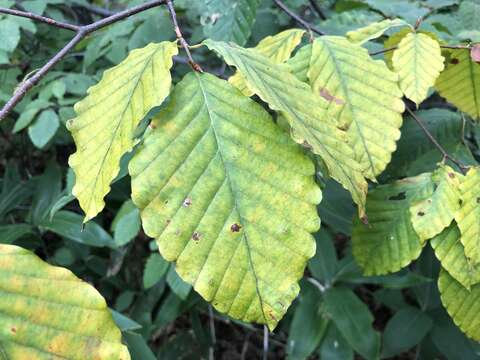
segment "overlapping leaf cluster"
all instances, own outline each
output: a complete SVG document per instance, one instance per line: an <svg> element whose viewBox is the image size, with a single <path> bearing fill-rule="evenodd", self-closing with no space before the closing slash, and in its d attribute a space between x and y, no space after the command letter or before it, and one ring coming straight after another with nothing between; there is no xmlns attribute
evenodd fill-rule
<svg viewBox="0 0 480 360"><path fill-rule="evenodd" d="M478 117L478 64L473 63L465 49L442 53L439 41L434 36L416 29L399 19L383 21L341 36L322 36L296 50L305 31L294 29L264 39L254 48L245 48L233 43L207 39L202 43L237 70L228 82L206 73L188 73L173 89L169 73L176 50L174 43L151 44L134 52L122 63L105 74L101 82L89 91L89 96L76 106L77 117L69 123L78 150L69 160L77 176L74 191L89 220L103 209L104 197L119 170L119 160L137 144L135 137L137 126L153 108L161 106L139 144L129 165L133 202L140 212L145 233L156 239L161 254L166 260L175 262L177 273L218 310L238 319L266 324L273 330L299 291L298 281L302 276L307 262L315 253L315 243L311 234L320 227L316 207L321 200L321 190L314 180L316 171L312 157L319 164L323 177L331 177L349 191L359 209L352 235L354 255L366 274L383 274L399 270L419 256L426 241L430 241L443 267L439 284L445 306L460 327L470 336L480 339L480 334L468 323L468 312L452 297L453 289L464 294L460 301L470 301L480 295L478 267L480 262L480 171L473 167L465 176L442 163L437 170L376 187L368 194L368 180L375 183L390 162L401 134L405 96L418 106L434 87L451 102L474 117ZM396 47L389 61L376 60L360 45L398 27L405 27L388 39ZM254 94L275 113L274 117L252 99ZM232 36L242 43L246 33L240 28Z"/></svg>

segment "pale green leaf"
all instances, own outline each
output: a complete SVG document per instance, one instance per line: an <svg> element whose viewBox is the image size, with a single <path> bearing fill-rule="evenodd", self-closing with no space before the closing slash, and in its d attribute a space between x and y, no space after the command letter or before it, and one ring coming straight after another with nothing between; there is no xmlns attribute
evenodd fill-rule
<svg viewBox="0 0 480 360"><path fill-rule="evenodd" d="M446 69L440 74L434 86L441 96L454 105L460 110L467 113L475 119L480 119L480 63L477 63L472 60L468 49L457 49L448 51L446 58L448 59Z"/></svg>
<svg viewBox="0 0 480 360"><path fill-rule="evenodd" d="M322 36L313 42L310 65L308 76L314 93L319 94L329 101L328 112L337 118L341 127L347 129L348 138L354 150L355 158L361 165L364 170L364 175L372 180L383 171L391 159L391 155L396 148L396 142L400 137L399 129L402 124L402 114L404 110L404 104L402 100L402 94L397 85L398 76L389 70L383 61L372 60L365 49L348 41L344 37Z"/></svg>
<svg viewBox="0 0 480 360"><path fill-rule="evenodd" d="M178 52L176 44L171 42L164 42L156 44L153 43L144 48L135 50L121 63L105 72L101 81L89 89L87 97L75 105L77 117L67 122L78 151L70 157L69 163L75 172L76 182L72 192L77 198L85 214L85 222L94 217L102 210L105 204L103 199L110 189L110 184L117 175L120 169L119 163L122 156L131 150L134 144L134 132L138 124L153 107L160 105L169 94L171 82L170 69L173 63L172 57Z"/></svg>
<svg viewBox="0 0 480 360"><path fill-rule="evenodd" d="M480 284L475 285L469 291L464 287L444 270L442 270L439 275L438 284L441 301L449 314L457 326L469 337L476 341L480 341Z"/></svg>
<svg viewBox="0 0 480 360"><path fill-rule="evenodd" d="M444 60L439 43L427 35L419 33L409 33L401 40L393 54L392 60L393 68L399 75L399 84L406 97L413 101L418 105L427 97L428 90L433 86L440 73L444 67Z"/></svg>
<svg viewBox="0 0 480 360"><path fill-rule="evenodd" d="M415 203L410 207L411 219L413 227L422 242L426 240L430 239L441 232L450 225L455 216L456 211L460 208L460 194L459 189L462 175L456 172L448 166L442 164L432 175L432 180L436 187L432 196Z"/></svg>
<svg viewBox="0 0 480 360"><path fill-rule="evenodd" d="M365 199L368 186L362 174L362 168L354 158L355 154L350 146L345 132L337 128L337 122L326 112L329 104L326 100L319 96L315 95L307 84L300 81L288 71L288 67L276 64L252 49L246 49L230 44L206 40L205 45L220 54L228 64L234 66L242 73L250 90L256 94L274 110L280 111L289 123L292 129L292 136L295 141L302 144L321 157L325 163L332 178L341 183L352 194L353 200L359 205L359 214L363 218Z"/></svg>
<svg viewBox="0 0 480 360"><path fill-rule="evenodd" d="M269 36L261 40L257 46L254 49L277 64L283 63L289 59L293 50L297 47L306 31L298 29L288 29L273 36ZM238 72L229 78L229 82L240 90L247 96L252 96L253 92L248 87L241 73Z"/></svg>
<svg viewBox="0 0 480 360"><path fill-rule="evenodd" d="M154 129L147 133L144 142L130 163L133 201L141 211L143 227L148 235L155 238L162 256L169 261L176 261L177 273L218 310L238 319L266 324L273 329L299 291L297 280L302 277L307 260L315 254L315 241L310 233L318 230L319 222L315 204L321 200L321 193L313 178L315 170L312 162L303 152L272 120L266 111L227 82L208 74L189 73L175 88L168 106L154 118Z"/></svg>
<svg viewBox="0 0 480 360"><path fill-rule="evenodd" d="M433 185L430 174L423 174L416 177L403 179L390 184L379 186L368 193L366 211L370 224L364 224L355 219L352 234L353 253L357 262L361 267L365 275L380 275L400 270L420 255L423 245L413 228L410 219L410 213L409 209L412 202L424 199L433 193Z"/></svg>
<svg viewBox="0 0 480 360"><path fill-rule="evenodd" d="M372 23L362 28L347 32L346 35L347 39L351 42L360 45L370 40L375 39L381 36L388 30L395 27L404 26L409 26L408 23L401 19L386 19L381 21Z"/></svg>
<svg viewBox="0 0 480 360"><path fill-rule="evenodd" d="M474 167L469 170L463 179L460 184L460 191L462 203L461 207L456 213L455 218L461 233L461 241L465 248L465 255L471 260L473 264L480 264L480 167Z"/></svg>
<svg viewBox="0 0 480 360"><path fill-rule="evenodd" d="M216 40L228 41L234 42L240 45L244 45L250 36L253 25L255 21L257 9L262 0L207 0L204 5L202 19L204 26L204 32L207 37Z"/></svg>
<svg viewBox="0 0 480 360"><path fill-rule="evenodd" d="M40 259L34 254L17 246L7 245L0 245L0 321L1 326L0 341L3 356L9 359L53 359L92 360L97 359L126 360L131 358L127 349L121 342L121 334L115 323L104 299L93 287L79 279L67 269L51 266Z"/></svg>
<svg viewBox="0 0 480 360"><path fill-rule="evenodd" d="M384 48L387 49L391 49L396 48L402 39L413 31L410 27L406 27L408 28L403 28L386 39L384 43ZM390 69L393 69L392 59L393 55L393 51L388 51L383 54L387 65Z"/></svg>
<svg viewBox="0 0 480 360"><path fill-rule="evenodd" d="M169 263L161 257L161 255L157 253L154 253L149 256L145 265L143 277L143 283L145 290L153 286L166 274L169 267Z"/></svg>
<svg viewBox="0 0 480 360"><path fill-rule="evenodd" d="M41 149L45 147L52 139L56 133L60 125L60 122L57 114L51 109L48 109L43 111L33 124L29 125L28 132L29 136L32 142L36 147Z"/></svg>
<svg viewBox="0 0 480 360"><path fill-rule="evenodd" d="M480 282L480 267L472 265L465 255L464 248L460 240L461 236L457 225L454 223L441 233L433 238L430 242L435 252L436 257L439 259L443 268L454 278L466 288L469 289L473 285Z"/></svg>

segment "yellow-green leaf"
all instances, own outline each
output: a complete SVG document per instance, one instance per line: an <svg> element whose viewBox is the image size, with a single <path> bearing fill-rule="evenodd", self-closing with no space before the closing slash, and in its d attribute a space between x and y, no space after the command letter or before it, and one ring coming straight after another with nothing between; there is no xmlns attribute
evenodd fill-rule
<svg viewBox="0 0 480 360"><path fill-rule="evenodd" d="M284 131L277 127L264 109L227 82L208 74L189 73L174 89L168 106L154 118L154 128L146 134L145 140L130 163L133 201L140 208L144 232L156 239L162 256L169 261L175 261L178 274L217 309L237 319L267 324L272 330L300 290L297 281L302 277L307 260L315 254L315 241L310 233L318 230L319 222L315 204L321 201L321 193L313 178L315 170L312 162Z"/></svg>
<svg viewBox="0 0 480 360"><path fill-rule="evenodd" d="M413 31L410 27L406 27L401 29L397 32L393 34L385 40L384 44L384 48L387 49L391 49L397 47L401 40L407 35ZM393 56L393 51L388 51L383 54L384 55L385 61L388 67L393 70L392 58Z"/></svg>
<svg viewBox="0 0 480 360"><path fill-rule="evenodd" d="M412 225L422 242L429 239L442 232L442 230L449 226L455 216L455 214L460 207L460 183L462 175L456 172L448 166L442 164L432 175L432 180L436 187L434 193L429 197L413 204L410 209Z"/></svg>
<svg viewBox="0 0 480 360"><path fill-rule="evenodd" d="M466 288L470 289L471 286L480 282L480 268L471 264L465 255L463 246L460 240L461 234L455 222L439 234L431 239L430 243L434 250L436 256L440 261L442 266L446 271Z"/></svg>
<svg viewBox="0 0 480 360"><path fill-rule="evenodd" d="M245 49L235 45L206 40L204 44L222 56L228 64L236 67L244 76L247 86L273 109L285 116L292 129L292 136L295 141L304 145L322 158L325 163L332 178L341 183L352 195L353 200L358 204L360 217L363 217L365 200L368 185L362 174L362 168L355 158L353 150L349 143L345 132L337 128L337 122L326 112L329 103L321 97L314 94L308 84L301 82L290 72L288 67L276 64L252 49Z"/></svg>
<svg viewBox="0 0 480 360"><path fill-rule="evenodd" d="M347 32L346 35L347 39L351 42L360 45L370 40L375 39L381 36L388 30L394 27L405 26L409 26L409 24L403 20L399 19L386 19L379 22L372 23L362 28Z"/></svg>
<svg viewBox="0 0 480 360"><path fill-rule="evenodd" d="M354 222L352 237L353 254L366 275L379 275L397 271L410 263L420 255L423 245L411 224L409 208L412 202L429 197L433 191L433 185L430 174L423 174L415 177L403 179L390 184L380 186L369 192L367 199L366 213L370 224L364 224L357 219Z"/></svg>
<svg viewBox="0 0 480 360"><path fill-rule="evenodd" d="M304 30L296 29L289 29L272 36L265 37L254 49L271 60L273 62L279 64L285 62L290 58L291 54L301 41L302 37L305 32ZM247 96L252 96L253 92L249 90L241 73L239 71L227 80L233 85L239 89Z"/></svg>
<svg viewBox="0 0 480 360"><path fill-rule="evenodd" d="M150 44L144 48L132 51L123 62L105 72L101 81L89 89L87 97L75 105L76 117L68 122L68 128L71 132L78 151L70 157L69 162L76 175L76 182L72 192L77 198L85 214L85 222L94 217L102 210L105 204L103 199L110 189L110 184L118 174L120 168L119 163L122 156L131 150L134 144L134 131L139 123L153 107L160 105L169 94L171 83L170 69L173 63L172 57L178 52L176 43L164 42L156 44Z"/></svg>
<svg viewBox="0 0 480 360"><path fill-rule="evenodd" d="M457 326L469 337L476 341L480 341L480 284L475 285L469 290L464 287L444 270L442 270L439 275L438 284L441 301L449 314Z"/></svg>
<svg viewBox="0 0 480 360"><path fill-rule="evenodd" d="M116 326L104 299L93 287L79 279L67 269L51 266L40 259L34 254L17 246L0 244L0 359L61 359L84 360L93 359L112 360L129 360L130 356L127 349L121 342L121 332Z"/></svg>
<svg viewBox="0 0 480 360"><path fill-rule="evenodd" d="M440 75L435 83L435 87L441 96L454 105L460 110L467 113L475 119L480 119L480 64L473 61L471 57L469 49L455 49L448 52L446 58L448 59L446 69Z"/></svg>
<svg viewBox="0 0 480 360"><path fill-rule="evenodd" d="M440 73L444 67L444 60L439 43L426 34L416 33L408 33L400 42L397 49L393 52L392 62L394 70L399 74L399 84L406 97L413 101L418 105L427 97L428 90L433 86Z"/></svg>
<svg viewBox="0 0 480 360"><path fill-rule="evenodd" d="M462 203L460 208L456 213L455 218L461 233L461 241L465 248L465 255L470 259L473 264L480 264L480 167L476 167L470 169L464 177L460 184L460 191Z"/></svg>
<svg viewBox="0 0 480 360"><path fill-rule="evenodd" d="M375 180L376 176L382 172L391 159L391 154L396 150L396 142L400 137L400 130L404 108L401 92L397 85L398 76L389 70L383 61L376 61L371 59L366 49L351 43L342 37L332 36L322 36L315 40L312 46L312 54L308 75L313 91L329 100L329 105L328 111L338 119L340 125L347 129L348 138L354 150L355 158L361 165L367 178Z"/></svg>

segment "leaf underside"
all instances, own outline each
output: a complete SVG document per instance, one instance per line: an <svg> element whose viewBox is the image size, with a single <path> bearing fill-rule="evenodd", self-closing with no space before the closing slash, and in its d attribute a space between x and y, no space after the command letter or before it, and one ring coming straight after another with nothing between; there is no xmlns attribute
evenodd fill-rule
<svg viewBox="0 0 480 360"><path fill-rule="evenodd" d="M69 163L75 172L76 182L72 192L77 198L85 214L85 222L97 215L105 205L103 198L110 190L110 185L120 170L119 162L122 156L131 150L134 144L134 133L138 124L153 107L160 105L169 94L171 82L170 69L173 63L172 57L178 53L176 44L171 42L164 42L156 44L152 43L144 48L132 51L123 62L105 72L101 81L89 89L87 97L75 105L77 117L69 121L67 125L75 141L77 152L70 156Z"/></svg>
<svg viewBox="0 0 480 360"><path fill-rule="evenodd" d="M272 120L266 111L227 82L208 74L189 73L174 89L169 104L154 120L154 129L147 134L144 142L130 164L133 200L140 209L145 232L156 239L162 256L169 261L176 261L177 273L220 311L240 320L264 323L272 330L300 291L297 282L302 276L307 260L315 254L315 242L310 233L318 230L319 222L315 204L321 200L321 193L313 178L315 170L312 162L303 152Z"/></svg>
<svg viewBox="0 0 480 360"><path fill-rule="evenodd" d="M442 270L439 275L438 284L441 300L447 311L457 326L467 335L476 341L480 341L480 284L475 285L469 291L464 287L444 270Z"/></svg>
<svg viewBox="0 0 480 360"><path fill-rule="evenodd" d="M456 213L455 218L461 233L461 241L465 248L465 254L470 259L473 264L480 264L480 178L480 168L476 167L469 170L460 183L460 195L462 202L462 206Z"/></svg>
<svg viewBox="0 0 480 360"><path fill-rule="evenodd" d="M382 185L368 193L366 211L370 224L364 224L357 219L354 222L352 237L353 254L366 275L379 275L397 271L404 267L420 255L423 245L411 224L409 210L411 203L425 198L431 195L433 191L433 187L430 174L423 174L416 177L409 178L386 185Z"/></svg>
<svg viewBox="0 0 480 360"><path fill-rule="evenodd" d="M439 43L427 35L419 33L409 33L401 40L393 54L392 61L394 70L399 74L399 84L406 97L413 101L418 105L427 97L428 91L434 84L440 73L444 67L444 60Z"/></svg>
<svg viewBox="0 0 480 360"><path fill-rule="evenodd" d="M254 49L277 64L283 63L289 59L293 50L297 47L306 31L298 29L290 29L281 32L273 36L269 36L262 39ZM245 96L252 96L253 92L248 87L241 73L239 71L229 78L229 82L240 90Z"/></svg>
<svg viewBox="0 0 480 360"><path fill-rule="evenodd" d="M327 112L329 103L321 97L314 94L308 84L301 82L290 72L286 66L276 64L252 49L244 49L234 45L210 40L205 40L204 44L222 56L227 64L234 66L244 77L249 89L269 105L271 109L278 111L286 118L292 129L292 137L298 143L302 144L321 157L327 167L331 177L342 184L352 195L354 201L358 204L360 216L364 216L364 207L366 194L368 186L363 176L361 167L355 159L353 150L348 142L346 133L338 128L336 122Z"/></svg>
<svg viewBox="0 0 480 360"><path fill-rule="evenodd" d="M68 270L48 265L31 252L12 245L0 245L0 336L1 354L8 359L64 359L81 360L96 359L129 360L130 356L127 349L121 342L121 333L115 324L103 298L93 287L79 279Z"/></svg>
<svg viewBox="0 0 480 360"><path fill-rule="evenodd" d="M480 119L480 64L475 62L471 58L469 49L457 49L455 50L450 50L447 57L448 61L446 68L440 75L435 83L435 87L441 96L454 105L460 110L467 113L475 119Z"/></svg>
<svg viewBox="0 0 480 360"><path fill-rule="evenodd" d="M464 248L460 240L460 232L455 222L430 241L436 256L439 260L443 268L454 278L466 288L469 289L474 285L480 282L480 267L472 265L465 255Z"/></svg>
<svg viewBox="0 0 480 360"><path fill-rule="evenodd" d="M366 177L372 180L383 171L391 159L391 154L396 150L396 142L400 137L399 129L402 124L402 114L404 110L404 104L402 100L402 94L397 85L397 75L389 70L383 61L376 61L371 59L366 49L351 43L342 37L330 36L324 36L315 40L312 46L312 52L308 75L314 93L331 97L328 110L339 122L340 126L347 129L348 138L354 150L356 160L360 163Z"/></svg>

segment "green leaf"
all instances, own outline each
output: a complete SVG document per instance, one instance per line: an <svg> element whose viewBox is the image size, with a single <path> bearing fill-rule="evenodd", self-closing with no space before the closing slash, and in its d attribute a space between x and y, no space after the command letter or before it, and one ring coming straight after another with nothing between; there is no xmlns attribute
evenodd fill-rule
<svg viewBox="0 0 480 360"><path fill-rule="evenodd" d="M321 360L354 360L354 354L353 350L339 331L335 324L331 323L330 324L318 352Z"/></svg>
<svg viewBox="0 0 480 360"><path fill-rule="evenodd" d="M480 85L480 64L475 62L471 58L469 49L457 49L455 50L450 50L446 53L447 65L445 69L440 75L435 83L435 87L441 96L454 105L460 110L467 113L475 119L480 119Z"/></svg>
<svg viewBox="0 0 480 360"><path fill-rule="evenodd" d="M162 256L169 261L176 261L176 269L180 276L220 311L238 319L268 324L273 329L299 291L297 281L302 276L307 261L315 252L314 240L310 233L318 230L319 222L315 205L321 200L321 193L313 178L315 170L312 162L294 142L275 125L266 111L227 82L208 74L189 73L175 88L168 105L153 121L154 129L149 131L129 167L132 183L132 198L141 213L143 227L147 235L156 238Z"/></svg>
<svg viewBox="0 0 480 360"><path fill-rule="evenodd" d="M138 124L154 106L159 106L169 94L171 82L170 69L173 63L171 58L178 53L176 43L168 42L153 43L144 48L135 50L121 63L105 72L101 81L89 89L87 97L75 105L76 117L67 123L77 146L77 152L70 157L69 164L74 169L76 176L76 182L73 191L85 213L85 222L94 217L102 210L105 204L103 199L110 189L110 184L117 175L120 169L119 164L121 157L132 149L134 142L133 135Z"/></svg>
<svg viewBox="0 0 480 360"><path fill-rule="evenodd" d="M24 224L19 223L15 224L5 225L0 225L0 242L6 244L10 244L25 235L30 234L34 232L34 228L28 224Z"/></svg>
<svg viewBox="0 0 480 360"><path fill-rule="evenodd" d="M2 19L0 22L0 37L2 40L0 43L0 50L7 52L11 52L15 50L20 40L21 35L20 32L20 28L17 22L12 19Z"/></svg>
<svg viewBox="0 0 480 360"><path fill-rule="evenodd" d="M309 261L308 268L314 277L322 282L327 286L331 285L338 270L339 266L337 256L332 237L323 227L320 231L315 234L316 239L317 249L315 256Z"/></svg>
<svg viewBox="0 0 480 360"><path fill-rule="evenodd" d="M469 337L476 341L480 341L480 328L478 324L480 320L480 284L473 286L468 290L452 277L444 270L442 270L439 275L438 284L441 300L447 311L457 326Z"/></svg>
<svg viewBox="0 0 480 360"><path fill-rule="evenodd" d="M84 226L82 224L82 216L69 211L59 211L54 215L52 219L46 217L40 224L40 226L46 229L71 240L77 242L87 245L97 247L102 247L106 246L114 248L116 245L111 237L101 226L94 222L90 222Z"/></svg>
<svg viewBox="0 0 480 360"><path fill-rule="evenodd" d="M254 49L277 64L283 63L289 59L293 50L297 47L306 31L298 29L289 29L272 36L264 37ZM252 96L253 92L248 87L243 76L240 72L238 72L228 79L229 82L240 90L247 96Z"/></svg>
<svg viewBox="0 0 480 360"><path fill-rule="evenodd" d="M114 238L115 244L119 247L125 245L134 239L137 235L141 227L141 223L139 211L135 206L131 200L127 200L121 207L118 211L112 223L111 227L114 234Z"/></svg>
<svg viewBox="0 0 480 360"><path fill-rule="evenodd" d="M202 20L204 24L204 32L207 37L216 40L234 42L240 45L244 45L250 36L251 32L256 16L256 12L261 0L207 0L204 5L205 10L202 16Z"/></svg>
<svg viewBox="0 0 480 360"><path fill-rule="evenodd" d="M44 110L35 121L34 123L29 126L28 131L29 136L32 142L37 148L42 149L49 143L56 133L60 125L60 122L57 114L52 110Z"/></svg>
<svg viewBox="0 0 480 360"><path fill-rule="evenodd" d="M191 291L192 286L181 279L175 270L175 266L171 266L167 274L166 281L173 293L175 293L181 300L186 300L189 295Z"/></svg>
<svg viewBox="0 0 480 360"><path fill-rule="evenodd" d="M432 239L431 239L430 243L435 252L436 257L439 259L444 270L445 270L466 288L470 289L472 285L480 282L480 267L472 264L465 254L464 247L461 242L461 238L460 231L455 222L441 233Z"/></svg>
<svg viewBox="0 0 480 360"><path fill-rule="evenodd" d="M152 253L149 257L146 263L143 276L143 285L146 290L154 285L166 274L169 267L169 263L158 253Z"/></svg>
<svg viewBox="0 0 480 360"><path fill-rule="evenodd" d="M302 284L302 290L298 300L290 327L287 345L287 359L305 359L309 357L319 345L326 332L329 321L324 311L322 298L319 290L306 282L304 287Z"/></svg>
<svg viewBox="0 0 480 360"><path fill-rule="evenodd" d="M372 23L362 28L347 32L345 37L352 43L360 45L370 40L375 39L381 36L388 30L394 27L404 26L408 26L410 25L403 20L399 19L386 19L381 21Z"/></svg>
<svg viewBox="0 0 480 360"><path fill-rule="evenodd" d="M433 184L431 180L431 174L423 174L416 177L408 178L389 184L380 186L369 192L366 210L369 221L368 226L355 219L352 237L353 254L365 275L380 275L400 270L420 255L423 245L411 224L409 208L413 202L425 199L433 193Z"/></svg>
<svg viewBox="0 0 480 360"><path fill-rule="evenodd" d="M341 127L347 129L348 139L354 150L356 160L361 164L365 177L375 181L375 176L382 172L391 159L391 154L396 150L396 142L400 137L399 129L402 124L402 114L405 107L401 98L402 94L397 85L398 76L389 70L383 61L375 61L370 58L366 49L351 43L343 37L323 36L313 42L310 65L308 76L314 93L319 94L329 101L328 112L337 118ZM381 119L377 116L381 113Z"/></svg>
<svg viewBox="0 0 480 360"><path fill-rule="evenodd" d="M396 48L402 39L413 31L411 27L406 27L408 28L403 28L393 34L386 39L384 43L384 49L389 49ZM392 58L393 56L393 51L388 51L383 54L385 61L388 67L393 70Z"/></svg>
<svg viewBox="0 0 480 360"><path fill-rule="evenodd" d="M343 185L351 193L354 200L359 205L359 214L363 218L365 198L368 186L363 176L361 167L354 158L355 156L353 150L349 144L345 132L337 128L337 124L326 111L329 105L327 101L313 93L308 85L298 80L289 72L287 67L275 64L254 50L246 49L230 44L206 40L204 44L224 57L225 61L242 73L250 90L256 94L270 106L273 110L280 111L287 120L292 128L292 136L295 141L309 148L323 159L332 177Z"/></svg>
<svg viewBox="0 0 480 360"><path fill-rule="evenodd" d="M412 306L408 306L395 313L395 314L388 322L385 328L383 340L382 358L390 358L408 350L421 342L422 340L432 328L433 322L429 315Z"/></svg>
<svg viewBox="0 0 480 360"><path fill-rule="evenodd" d="M0 342L4 356L9 359L45 359L49 358L92 359L130 359L127 348L121 344L121 333L114 323L105 301L93 287L77 278L69 270L48 265L31 252L12 245L0 245L0 290L2 294L0 302L1 313L0 320L3 330L0 334Z"/></svg>
<svg viewBox="0 0 480 360"><path fill-rule="evenodd" d="M373 329L372 324L374 319L367 306L350 289L342 287L335 287L327 290L324 296L325 306L325 310L329 315L332 321L337 327L348 343L361 355L367 359L377 359L379 354L380 346L380 335Z"/></svg>
<svg viewBox="0 0 480 360"><path fill-rule="evenodd" d="M61 192L62 180L62 173L60 167L54 163L50 163L44 173L37 179L36 186L29 215L29 222L35 225L41 224L42 220L48 217L50 209Z"/></svg>
<svg viewBox="0 0 480 360"><path fill-rule="evenodd" d="M413 204L410 208L411 220L414 229L422 242L432 238L450 225L455 216L455 214L460 207L460 185L462 175L456 172L448 166L441 165L432 175L432 180L435 185L435 190L431 196Z"/></svg>
<svg viewBox="0 0 480 360"><path fill-rule="evenodd" d="M418 105L427 97L428 91L434 84L440 73L444 68L444 60L439 43L427 35L419 33L409 33L401 40L393 54L392 61L393 68L399 75L399 84L406 97L413 101Z"/></svg>
<svg viewBox="0 0 480 360"><path fill-rule="evenodd" d="M456 213L455 218L461 233L461 241L465 249L465 254L471 261L473 265L480 264L480 177L480 167L473 167L466 174L460 184L460 195L462 202L460 209Z"/></svg>

